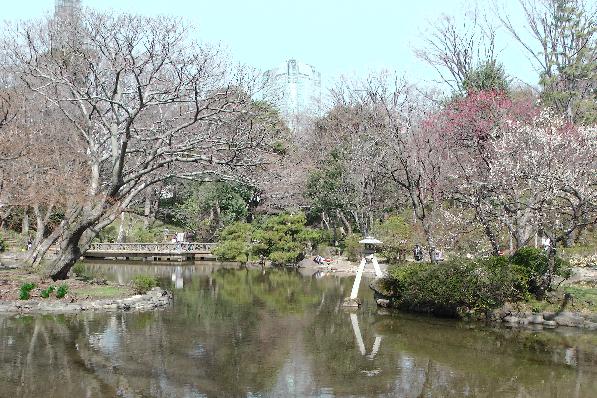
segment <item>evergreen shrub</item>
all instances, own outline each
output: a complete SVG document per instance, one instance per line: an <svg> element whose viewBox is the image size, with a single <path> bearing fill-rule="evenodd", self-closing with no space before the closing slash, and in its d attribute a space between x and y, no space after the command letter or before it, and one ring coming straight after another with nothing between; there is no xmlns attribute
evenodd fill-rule
<svg viewBox="0 0 597 398"><path fill-rule="evenodd" d="M490 310L501 306L506 302L515 302L524 298L524 283L505 257L494 257L475 261L467 260L457 260L433 264L429 263L414 263L390 267L388 276L383 282L384 288L391 293L399 307L406 310L417 312L426 312L441 316L458 317L468 316L477 317L483 316Z"/></svg>
<svg viewBox="0 0 597 398"><path fill-rule="evenodd" d="M132 280L132 284L134 291L138 294L145 294L154 287L158 286L158 282L155 277L146 275L138 275Z"/></svg>

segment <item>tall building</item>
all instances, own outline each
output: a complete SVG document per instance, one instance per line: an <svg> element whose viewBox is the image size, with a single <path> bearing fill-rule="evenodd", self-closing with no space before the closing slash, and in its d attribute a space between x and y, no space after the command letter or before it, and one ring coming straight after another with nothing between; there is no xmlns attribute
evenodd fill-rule
<svg viewBox="0 0 597 398"><path fill-rule="evenodd" d="M75 21L78 17L78 15L81 9L81 0L55 0L55 18L65 21Z"/></svg>
<svg viewBox="0 0 597 398"><path fill-rule="evenodd" d="M79 45L80 38L78 37L77 28L80 21L81 5L81 0L55 0L54 25L53 49L63 49L69 47L73 48Z"/></svg>
<svg viewBox="0 0 597 398"><path fill-rule="evenodd" d="M304 116L316 116L320 114L321 108L321 75L313 66L291 59L276 68L269 70L264 74L265 82L265 98L276 106L287 121L290 127L294 129L298 127L299 120Z"/></svg>

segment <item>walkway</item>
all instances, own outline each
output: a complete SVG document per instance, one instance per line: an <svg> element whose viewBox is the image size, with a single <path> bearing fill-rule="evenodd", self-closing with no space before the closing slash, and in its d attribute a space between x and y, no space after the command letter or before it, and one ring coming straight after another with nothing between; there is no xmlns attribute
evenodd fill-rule
<svg viewBox="0 0 597 398"><path fill-rule="evenodd" d="M84 254L84 258L123 259L128 260L137 259L159 261L180 261L211 260L216 258L211 252L216 243L93 243L90 247Z"/></svg>

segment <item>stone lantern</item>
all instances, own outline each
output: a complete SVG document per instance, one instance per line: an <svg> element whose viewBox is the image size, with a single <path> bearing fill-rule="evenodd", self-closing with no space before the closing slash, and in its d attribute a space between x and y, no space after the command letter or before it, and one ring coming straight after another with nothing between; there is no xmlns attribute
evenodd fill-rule
<svg viewBox="0 0 597 398"><path fill-rule="evenodd" d="M358 307L361 303L357 296L365 266L369 263L372 263L375 271L376 278L382 277L382 273L376 257L375 258L376 247L382 243L384 243L370 236L368 236L358 242L364 245L363 253L363 257L357 270L354 283L352 288L350 297L344 300L344 306L354 307Z"/></svg>

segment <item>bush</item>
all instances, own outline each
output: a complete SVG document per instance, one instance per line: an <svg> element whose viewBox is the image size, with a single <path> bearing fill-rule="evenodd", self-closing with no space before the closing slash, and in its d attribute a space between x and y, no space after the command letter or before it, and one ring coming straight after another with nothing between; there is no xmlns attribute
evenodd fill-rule
<svg viewBox="0 0 597 398"><path fill-rule="evenodd" d="M312 247L320 241L321 235L316 231L310 228L305 227L306 221L305 215L301 213L293 214L283 213L268 218L256 228L253 237L252 253L260 258L267 258L275 265L282 265L295 264L303 259L306 253L311 251Z"/></svg>
<svg viewBox="0 0 597 398"><path fill-rule="evenodd" d="M129 241L136 242L149 243L158 241L153 231L147 229L141 226L133 228L130 234Z"/></svg>
<svg viewBox="0 0 597 398"><path fill-rule="evenodd" d="M21 300L28 300L30 297L30 293L36 286L35 284L31 283L25 283L20 287L19 298Z"/></svg>
<svg viewBox="0 0 597 398"><path fill-rule="evenodd" d="M49 287L41 291L40 296L45 299L49 297L52 292L54 292L55 288L54 286L49 286Z"/></svg>
<svg viewBox="0 0 597 398"><path fill-rule="evenodd" d="M514 302L523 299L525 285L521 283L520 278L506 259L501 257L474 261L464 260L446 262L439 264L412 264L390 267L389 276L383 282L383 287L394 296L399 307L408 310L418 312L427 312L443 316L459 317L468 316L478 317L484 315L492 309L497 308L507 302Z"/></svg>
<svg viewBox="0 0 597 398"><path fill-rule="evenodd" d="M344 242L344 254L348 259L350 261L360 261L362 252L362 246L359 242L362 238L359 234L350 234L345 237Z"/></svg>
<svg viewBox="0 0 597 398"><path fill-rule="evenodd" d="M544 250L528 247L523 247L510 257L510 261L513 265L515 270L522 279L523 277L526 281L528 292L534 295L538 298L542 297L546 291L549 291L552 287L552 276L556 276L567 278L570 276L570 267L568 263L559 257L554 257L554 266L553 275L549 276L549 260L547 255Z"/></svg>
<svg viewBox="0 0 597 398"><path fill-rule="evenodd" d="M68 285L64 284L57 288L56 290L56 297L59 299L65 297L68 292Z"/></svg>
<svg viewBox="0 0 597 398"><path fill-rule="evenodd" d="M74 275L81 277L87 277L86 272L85 266L83 262L77 261L71 270Z"/></svg>
<svg viewBox="0 0 597 398"><path fill-rule="evenodd" d="M132 284L134 291L138 294L145 294L150 290L158 285L158 281L155 277L146 275L138 275L132 280Z"/></svg>
<svg viewBox="0 0 597 398"><path fill-rule="evenodd" d="M252 250L252 238L254 231L253 225L242 222L237 222L231 224L223 229L220 236L220 240L217 246L213 251L213 253L218 259L226 261L238 261L244 263L248 262L251 256Z"/></svg>
<svg viewBox="0 0 597 398"><path fill-rule="evenodd" d="M117 240L118 234L118 229L116 225L112 224L110 224L104 228L100 231L96 239L100 242L114 242Z"/></svg>

